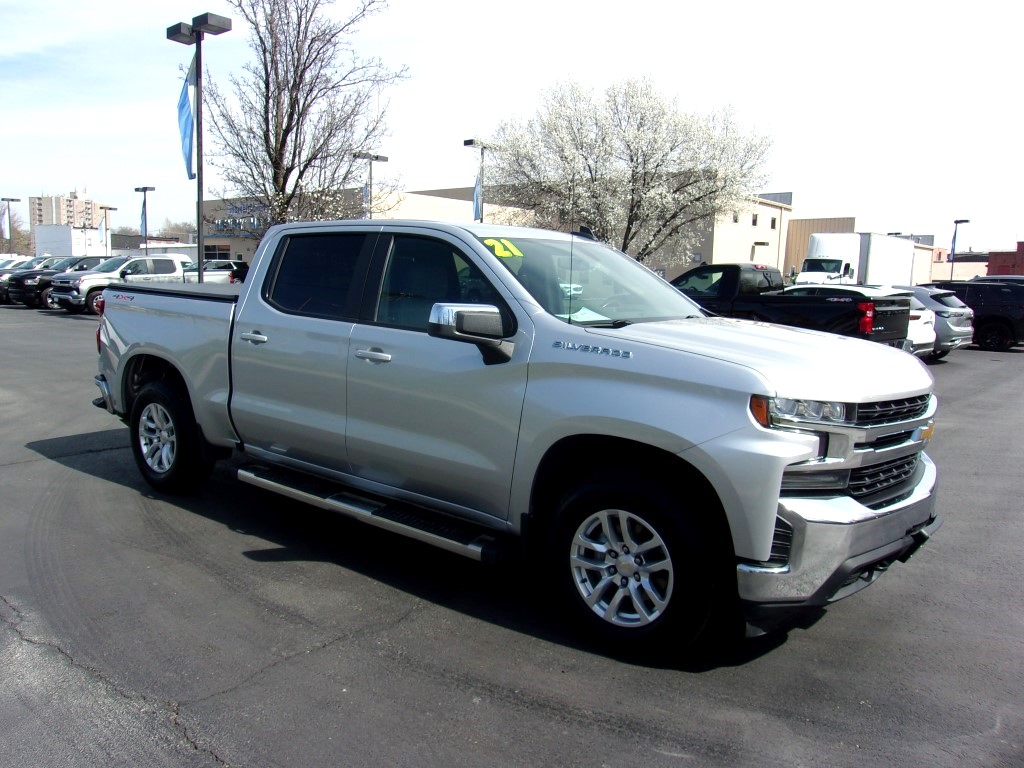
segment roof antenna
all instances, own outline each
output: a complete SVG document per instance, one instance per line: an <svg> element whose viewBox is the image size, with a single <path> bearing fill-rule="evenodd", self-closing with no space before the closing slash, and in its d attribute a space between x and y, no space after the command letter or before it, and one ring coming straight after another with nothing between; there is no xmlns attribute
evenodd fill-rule
<svg viewBox="0 0 1024 768"><path fill-rule="evenodd" d="M571 233L591 240L597 240L597 238L589 227L582 225L581 224L577 232Z"/></svg>

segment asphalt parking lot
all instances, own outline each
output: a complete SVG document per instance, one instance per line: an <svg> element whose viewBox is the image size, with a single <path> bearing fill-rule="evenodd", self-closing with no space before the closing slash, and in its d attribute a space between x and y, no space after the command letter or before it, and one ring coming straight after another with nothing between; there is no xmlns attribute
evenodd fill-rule
<svg viewBox="0 0 1024 768"><path fill-rule="evenodd" d="M932 367L941 404L931 454L939 467L941 530L909 563L896 565L876 584L800 627L743 646L710 664L650 664L613 658L577 644L541 609L548 588L526 567L484 566L318 511L239 483L225 464L200 496L185 498L157 497L137 474L120 421L93 406L96 318L0 305L0 765L7 766L815 766L1024 766L1024 657L1022 473L1024 350L999 353L964 348Z"/></svg>

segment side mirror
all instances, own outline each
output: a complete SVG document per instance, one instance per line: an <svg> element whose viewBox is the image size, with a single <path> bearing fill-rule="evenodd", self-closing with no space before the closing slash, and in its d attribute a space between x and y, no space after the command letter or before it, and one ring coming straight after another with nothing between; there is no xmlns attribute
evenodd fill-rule
<svg viewBox="0 0 1024 768"><path fill-rule="evenodd" d="M126 268L120 271L119 275L122 280L126 279L126 278L129 273L128 269Z"/></svg>
<svg viewBox="0 0 1024 768"><path fill-rule="evenodd" d="M486 363L504 362L510 359L515 345L505 339L506 333L504 319L496 306L490 305L437 303L431 309L428 324L428 335L435 337L475 344L480 348Z"/></svg>

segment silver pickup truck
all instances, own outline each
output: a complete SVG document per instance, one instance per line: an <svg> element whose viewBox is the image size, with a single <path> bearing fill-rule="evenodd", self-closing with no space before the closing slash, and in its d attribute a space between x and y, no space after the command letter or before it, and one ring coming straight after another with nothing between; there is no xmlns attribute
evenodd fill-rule
<svg viewBox="0 0 1024 768"><path fill-rule="evenodd" d="M246 283L232 286L108 286L98 336L100 397L93 402L129 423L133 455L143 477L159 491L196 490L217 460L242 451L238 479L481 560L516 548L530 589L562 601L588 635L616 642L683 644L726 624L760 634L807 607L827 605L870 584L896 561L905 561L936 530L934 465L925 453L936 408L930 372L910 354L869 342L790 327L711 316L635 260L586 236L523 228L407 221L292 223L271 228L256 252Z"/></svg>

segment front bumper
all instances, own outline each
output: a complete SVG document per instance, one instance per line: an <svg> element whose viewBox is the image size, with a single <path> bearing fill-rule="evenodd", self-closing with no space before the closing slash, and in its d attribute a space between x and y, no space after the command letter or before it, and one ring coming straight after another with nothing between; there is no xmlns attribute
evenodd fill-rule
<svg viewBox="0 0 1024 768"><path fill-rule="evenodd" d="M58 290L54 289L51 292L51 298L62 306L68 305L75 306L83 306L85 302L85 296L77 291Z"/></svg>
<svg viewBox="0 0 1024 768"><path fill-rule="evenodd" d="M793 536L785 563L775 564L739 564L737 568L738 589L748 626L748 634L755 635L769 630L806 609L824 606L853 594L871 584L895 562L904 562L917 551L940 526L942 521L935 515L936 475L934 464L922 453L922 472L917 484L908 497L878 512L865 507L852 498L844 496L825 498L783 498L780 502L778 515Z"/></svg>
<svg viewBox="0 0 1024 768"><path fill-rule="evenodd" d="M41 299L41 290L37 287L8 287L8 298L11 303L15 303L29 305L39 304Z"/></svg>

